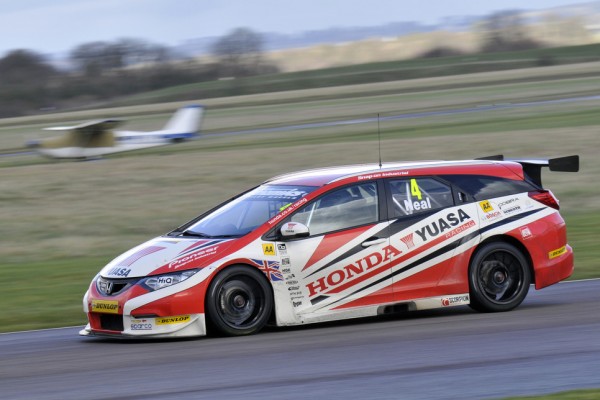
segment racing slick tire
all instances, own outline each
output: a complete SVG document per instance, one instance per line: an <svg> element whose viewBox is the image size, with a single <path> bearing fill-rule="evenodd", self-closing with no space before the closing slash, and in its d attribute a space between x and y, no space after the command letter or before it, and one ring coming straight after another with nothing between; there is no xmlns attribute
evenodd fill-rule
<svg viewBox="0 0 600 400"><path fill-rule="evenodd" d="M219 273L211 283L208 290L206 300L206 310L209 327L226 336L237 336L253 334L261 330L269 319L273 309L273 301L272 288L262 272L254 268L240 265L236 265L225 269Z"/></svg>
<svg viewBox="0 0 600 400"><path fill-rule="evenodd" d="M492 242L484 245L477 250L471 261L469 269L470 307L478 311L487 312L498 312L511 310L518 306L525 298L528 292L531 281L531 275L528 261L521 251L511 244L503 242Z"/></svg>

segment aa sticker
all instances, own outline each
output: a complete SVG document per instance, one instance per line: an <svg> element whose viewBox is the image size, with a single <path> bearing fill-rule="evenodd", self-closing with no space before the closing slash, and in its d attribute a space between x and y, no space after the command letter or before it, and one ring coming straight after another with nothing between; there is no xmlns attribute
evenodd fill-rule
<svg viewBox="0 0 600 400"><path fill-rule="evenodd" d="M265 243L267 244L262 244L263 251L264 255L272 255L272 256L276 255L274 244L270 243Z"/></svg>
<svg viewBox="0 0 600 400"><path fill-rule="evenodd" d="M483 201L479 202L479 204L484 213L486 213L490 212L494 210L489 201L487 200L485 201Z"/></svg>
<svg viewBox="0 0 600 400"><path fill-rule="evenodd" d="M548 253L549 258L552 259L558 257L563 254L567 251L566 246L564 246L560 248L552 251Z"/></svg>

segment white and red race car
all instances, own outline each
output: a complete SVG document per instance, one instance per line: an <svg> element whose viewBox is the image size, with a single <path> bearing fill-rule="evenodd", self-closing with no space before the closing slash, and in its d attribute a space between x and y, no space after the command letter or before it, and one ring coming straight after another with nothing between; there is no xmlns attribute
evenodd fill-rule
<svg viewBox="0 0 600 400"><path fill-rule="evenodd" d="M90 323L81 331L81 335L111 335L123 337L173 337L206 335L208 330L227 335L254 334L268 323L284 326L377 315L394 312L466 305L481 311L507 311L521 304L533 282L537 290L565 279L573 272L573 252L567 241L565 223L559 212L558 200L540 184L542 166L557 171L578 171L579 156L540 160L504 160L501 155L478 160L359 165L310 170L278 176L231 199L169 233L142 244L114 259L94 278L82 302Z"/></svg>

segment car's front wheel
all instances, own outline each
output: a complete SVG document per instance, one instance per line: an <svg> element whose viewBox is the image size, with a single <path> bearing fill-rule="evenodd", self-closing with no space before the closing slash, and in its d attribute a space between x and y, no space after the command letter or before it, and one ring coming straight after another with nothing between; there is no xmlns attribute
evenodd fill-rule
<svg viewBox="0 0 600 400"><path fill-rule="evenodd" d="M219 273L210 284L206 299L206 309L209 325L222 334L230 336L246 335L256 333L266 325L273 308L273 300L272 291L269 283L262 272L254 268L240 265L229 267Z"/></svg>
<svg viewBox="0 0 600 400"><path fill-rule="evenodd" d="M490 312L507 311L518 306L526 297L531 281L531 276L528 261L519 249L510 244L502 242L487 243L477 250L471 262L469 269L470 299L470 305L474 310Z"/></svg>

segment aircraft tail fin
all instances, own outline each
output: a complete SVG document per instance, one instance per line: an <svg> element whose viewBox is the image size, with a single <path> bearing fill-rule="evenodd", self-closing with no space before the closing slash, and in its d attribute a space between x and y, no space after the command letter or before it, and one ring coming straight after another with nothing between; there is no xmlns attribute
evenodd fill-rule
<svg viewBox="0 0 600 400"><path fill-rule="evenodd" d="M166 124L163 130L179 134L195 134L199 132L204 111L204 107L200 105L190 105L178 109Z"/></svg>

